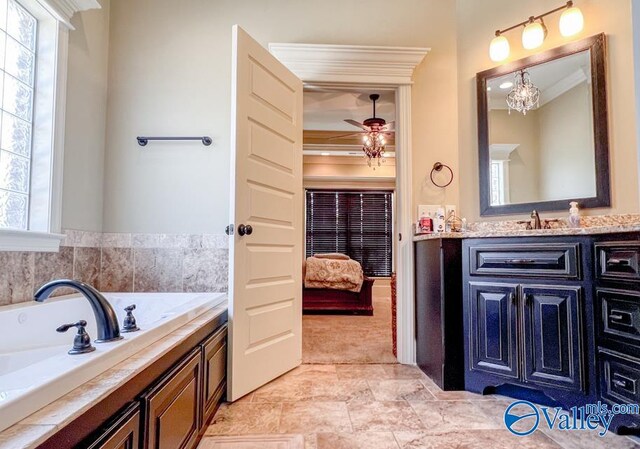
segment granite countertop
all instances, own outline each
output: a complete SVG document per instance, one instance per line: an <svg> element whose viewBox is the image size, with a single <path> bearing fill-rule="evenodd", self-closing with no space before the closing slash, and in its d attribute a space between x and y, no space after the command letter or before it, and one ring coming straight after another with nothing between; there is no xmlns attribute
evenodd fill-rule
<svg viewBox="0 0 640 449"><path fill-rule="evenodd" d="M413 242L432 239L445 238L480 238L503 237L520 237L543 236L558 236L587 235L608 234L630 232L640 232L640 223L634 223L632 224L622 224L599 226L592 226L577 228L561 228L534 230L516 229L511 228L507 229L501 229L497 228L462 232L453 232L422 234L413 235Z"/></svg>
<svg viewBox="0 0 640 449"><path fill-rule="evenodd" d="M109 369L93 379L0 433L0 449L29 449L37 447L62 428L81 415L95 404L126 383L137 374L152 364L160 357L184 341L192 334L212 320L224 313L227 309L227 302L223 301L212 309L208 311L132 356L128 359Z"/></svg>

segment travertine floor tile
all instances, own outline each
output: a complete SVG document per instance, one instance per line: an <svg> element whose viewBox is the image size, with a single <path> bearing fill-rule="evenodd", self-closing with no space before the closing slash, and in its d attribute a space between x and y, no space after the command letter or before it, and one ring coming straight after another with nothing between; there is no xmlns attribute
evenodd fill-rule
<svg viewBox="0 0 640 449"><path fill-rule="evenodd" d="M376 401L381 401L413 400L417 401L436 400L430 392L418 379L397 379L395 380L373 380L367 381Z"/></svg>
<svg viewBox="0 0 640 449"><path fill-rule="evenodd" d="M230 435L263 434L278 433L278 429L282 408L281 404L257 404L244 402L229 404L223 404L216 413L212 422L205 433L208 435Z"/></svg>
<svg viewBox="0 0 640 449"><path fill-rule="evenodd" d="M513 435L507 430L468 430L462 429L447 432L441 431L434 424L433 431L423 432L393 432L401 449L522 449L562 449L556 443L541 434L537 434L526 437L518 437Z"/></svg>
<svg viewBox="0 0 640 449"><path fill-rule="evenodd" d="M425 428L415 412L406 401L355 401L348 404L349 409L349 413L354 430L359 432L372 431L416 430L424 429Z"/></svg>
<svg viewBox="0 0 640 449"><path fill-rule="evenodd" d="M328 432L351 432L352 428L346 403L344 402L298 402L294 403L286 403L282 404L282 413L279 428L280 433L305 433Z"/></svg>
<svg viewBox="0 0 640 449"><path fill-rule="evenodd" d="M385 377L391 379L423 379L427 378L425 374L416 366L405 365L397 364L393 365L380 365L385 373Z"/></svg>
<svg viewBox="0 0 640 449"><path fill-rule="evenodd" d="M436 401L428 402L410 401L411 406L427 429L434 428L442 432L449 431L476 429L498 429L505 428L488 417L470 401Z"/></svg>
<svg viewBox="0 0 640 449"><path fill-rule="evenodd" d="M321 433L317 434L317 449L399 449L395 439L391 432L357 432L355 433Z"/></svg>
<svg viewBox="0 0 640 449"><path fill-rule="evenodd" d="M380 379L385 378L385 372L381 365L367 364L348 364L346 365L335 365L337 376L340 380L351 379L361 379L365 380L374 379Z"/></svg>
<svg viewBox="0 0 640 449"><path fill-rule="evenodd" d="M347 401L357 399L371 399L372 395L367 382L363 380L300 380L292 377L284 381L274 382L263 387L255 392L252 402L280 402L317 401Z"/></svg>
<svg viewBox="0 0 640 449"><path fill-rule="evenodd" d="M254 435L250 436L245 435L241 436L228 436L204 437L199 444L197 449L304 449L304 439L302 435Z"/></svg>

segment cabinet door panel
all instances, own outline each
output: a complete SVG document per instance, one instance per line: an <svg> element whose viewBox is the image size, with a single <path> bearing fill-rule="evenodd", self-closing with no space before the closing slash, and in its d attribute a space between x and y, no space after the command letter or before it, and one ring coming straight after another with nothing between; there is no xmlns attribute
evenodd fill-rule
<svg viewBox="0 0 640 449"><path fill-rule="evenodd" d="M226 373L227 346L226 342L227 330L226 326L215 334L202 344L203 354L203 395L204 409L202 425L206 425L217 409L218 404L224 392Z"/></svg>
<svg viewBox="0 0 640 449"><path fill-rule="evenodd" d="M138 404L133 404L117 418L112 423L97 440L92 443L81 446L89 449L139 449L140 414Z"/></svg>
<svg viewBox="0 0 640 449"><path fill-rule="evenodd" d="M166 376L164 380L143 397L147 429L148 449L190 449L194 447L197 438L200 421L201 361L201 352L199 348L191 354L183 363Z"/></svg>
<svg viewBox="0 0 640 449"><path fill-rule="evenodd" d="M517 286L510 284L499 284L477 283L472 282L469 289L470 313L470 330L469 341L471 353L471 368L514 378L518 378L518 358L516 300Z"/></svg>
<svg viewBox="0 0 640 449"><path fill-rule="evenodd" d="M522 301L524 325L524 344L525 352L524 363L525 379L529 382L544 384L562 388L580 390L582 386L581 362L582 358L581 350L582 344L580 320L580 309L581 291L579 287L533 286L522 286Z"/></svg>

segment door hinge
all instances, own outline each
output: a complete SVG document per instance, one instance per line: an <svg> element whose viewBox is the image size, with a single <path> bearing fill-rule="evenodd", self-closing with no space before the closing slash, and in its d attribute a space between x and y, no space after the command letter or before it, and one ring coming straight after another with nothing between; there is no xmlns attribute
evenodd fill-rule
<svg viewBox="0 0 640 449"><path fill-rule="evenodd" d="M231 225L227 225L225 229L225 234L229 236L235 235L234 234L234 224L229 224Z"/></svg>

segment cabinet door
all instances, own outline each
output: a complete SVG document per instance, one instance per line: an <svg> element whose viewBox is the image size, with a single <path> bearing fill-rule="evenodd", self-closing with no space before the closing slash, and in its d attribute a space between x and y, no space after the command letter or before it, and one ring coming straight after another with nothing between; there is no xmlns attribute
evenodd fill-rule
<svg viewBox="0 0 640 449"><path fill-rule="evenodd" d="M466 343L470 345L471 357L471 369L484 371L512 378L518 378L517 310L517 285L500 283L496 284L471 282L469 286L470 316L470 334Z"/></svg>
<svg viewBox="0 0 640 449"><path fill-rule="evenodd" d="M190 449L195 447L200 421L201 356L200 348L187 357L185 361L167 375L164 380L143 397L145 406L147 449Z"/></svg>
<svg viewBox="0 0 640 449"><path fill-rule="evenodd" d="M215 412L225 390L227 347L226 341L227 331L226 325L206 340L202 345L203 359L203 406L204 410L203 415L202 426L206 425Z"/></svg>
<svg viewBox="0 0 640 449"><path fill-rule="evenodd" d="M139 449L140 414L137 402L128 408L108 426L100 437L93 442L87 445L81 445L89 449Z"/></svg>
<svg viewBox="0 0 640 449"><path fill-rule="evenodd" d="M524 360L524 373L526 381L573 390L580 390L582 386L581 351L582 344L580 320L580 309L581 291L580 287L534 286L523 286L522 291L523 302L524 340L525 355Z"/></svg>

